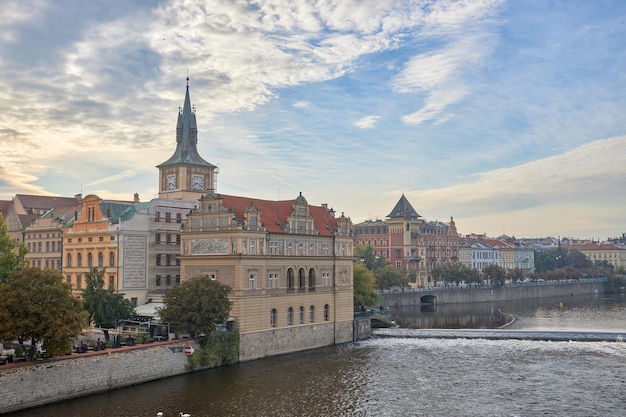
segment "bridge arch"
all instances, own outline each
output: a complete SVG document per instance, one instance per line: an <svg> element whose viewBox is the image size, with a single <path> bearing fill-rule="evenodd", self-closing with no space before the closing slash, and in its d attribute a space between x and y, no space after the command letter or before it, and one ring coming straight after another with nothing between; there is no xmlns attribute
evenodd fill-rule
<svg viewBox="0 0 626 417"><path fill-rule="evenodd" d="M437 302L437 297L436 295L428 294L420 297L420 303L423 304L436 304Z"/></svg>

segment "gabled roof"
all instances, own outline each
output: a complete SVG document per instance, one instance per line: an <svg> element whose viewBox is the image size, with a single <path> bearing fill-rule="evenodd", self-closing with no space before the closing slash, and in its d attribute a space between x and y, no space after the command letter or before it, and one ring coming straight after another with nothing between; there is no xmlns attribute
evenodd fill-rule
<svg viewBox="0 0 626 417"><path fill-rule="evenodd" d="M224 208L232 210L235 216L240 223L244 220L244 212L252 204L260 213L260 220L267 231L274 233L285 233L284 227L287 223L287 217L292 213L296 200L273 201L239 196L235 196L219 194L217 197L222 198ZM314 225L321 236L333 236L337 226L337 219L332 216L325 207L308 205L309 213L314 218Z"/></svg>
<svg viewBox="0 0 626 417"><path fill-rule="evenodd" d="M7 217L6 216L12 205L12 201L10 200L0 200L0 215L1 213L3 217Z"/></svg>
<svg viewBox="0 0 626 417"><path fill-rule="evenodd" d="M199 154L197 150L197 128L195 112L193 111L190 103L189 90L189 86L187 82L185 99L183 109L178 115L176 131L176 149L173 155L165 162L157 166L159 168L169 165L184 164L191 164L214 168L217 168L203 159Z"/></svg>
<svg viewBox="0 0 626 417"><path fill-rule="evenodd" d="M47 196L34 195L16 194L15 199L19 201L21 205L27 213L28 215L29 209L47 209L68 207L75 206L80 203L80 198L76 197L69 197Z"/></svg>
<svg viewBox="0 0 626 417"><path fill-rule="evenodd" d="M421 217L415 210L411 205L406 198L403 193L401 197L393 209L390 214L387 215L388 218L403 218L405 214L408 214L411 218L416 219Z"/></svg>

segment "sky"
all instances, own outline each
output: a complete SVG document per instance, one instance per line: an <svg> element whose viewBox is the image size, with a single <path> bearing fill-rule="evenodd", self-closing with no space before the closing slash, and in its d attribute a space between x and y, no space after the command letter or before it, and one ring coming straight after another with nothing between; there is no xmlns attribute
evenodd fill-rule
<svg viewBox="0 0 626 417"><path fill-rule="evenodd" d="M626 2L621 0L418 0L278 0L256 1L234 0L2 0L0 27L0 199L9 200L16 194L75 195L96 194L105 199L131 200L136 191L144 202L158 196L158 166L174 152L177 109L183 104L187 79L199 129L198 150L204 159L219 167L216 192L272 200L296 199L300 191L311 205L326 204L357 222L386 218L403 193L424 220L448 222L453 216L459 233L526 237L549 236L604 239L626 233Z"/></svg>

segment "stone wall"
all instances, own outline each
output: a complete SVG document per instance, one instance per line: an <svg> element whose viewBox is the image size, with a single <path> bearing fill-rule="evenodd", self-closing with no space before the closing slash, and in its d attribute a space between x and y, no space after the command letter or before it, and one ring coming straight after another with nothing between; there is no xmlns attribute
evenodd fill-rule
<svg viewBox="0 0 626 417"><path fill-rule="evenodd" d="M438 304L453 303L496 302L502 301L530 299L601 293L606 292L606 281L594 281L566 282L552 283L547 281L543 283L528 283L497 288L447 288L443 287L439 288L401 291L381 294L381 304L392 307L419 305L422 297L428 295L435 295Z"/></svg>
<svg viewBox="0 0 626 417"><path fill-rule="evenodd" d="M246 361L276 355L294 352L353 341L353 322L352 320L345 322L322 322L284 328L273 329L265 331L240 334L240 344L239 361Z"/></svg>
<svg viewBox="0 0 626 417"><path fill-rule="evenodd" d="M190 340L134 349L110 349L98 354L73 355L71 359L50 360L29 365L0 369L0 414L109 390L182 374L189 371L187 357L183 352L183 347L189 345L198 348L197 344Z"/></svg>

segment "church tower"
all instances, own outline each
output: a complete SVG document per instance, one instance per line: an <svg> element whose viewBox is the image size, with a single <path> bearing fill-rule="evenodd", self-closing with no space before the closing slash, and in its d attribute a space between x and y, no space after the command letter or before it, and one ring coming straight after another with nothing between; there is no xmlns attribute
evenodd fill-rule
<svg viewBox="0 0 626 417"><path fill-rule="evenodd" d="M186 93L183 108L179 110L176 131L176 148L174 153L168 160L157 166L159 170L159 198L191 200L196 200L206 193L214 191L215 177L217 167L204 160L199 154L197 148L197 128L195 111L190 104L189 87L189 78L187 78Z"/></svg>

